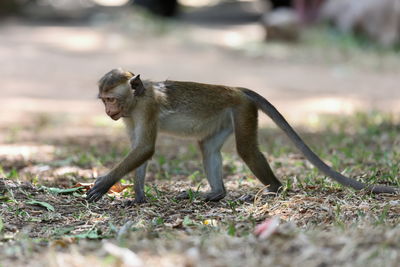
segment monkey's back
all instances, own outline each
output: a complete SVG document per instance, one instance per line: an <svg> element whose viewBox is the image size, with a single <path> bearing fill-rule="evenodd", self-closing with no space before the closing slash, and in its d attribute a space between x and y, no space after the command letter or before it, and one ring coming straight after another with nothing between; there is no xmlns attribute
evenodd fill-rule
<svg viewBox="0 0 400 267"><path fill-rule="evenodd" d="M190 136L200 138L204 137L231 123L231 116L232 108L241 102L243 97L240 91L234 88L225 86L218 86L200 83L177 81L166 81L153 87L162 94L165 101L160 101L160 109L159 126L161 131L169 134L183 136Z"/></svg>
<svg viewBox="0 0 400 267"><path fill-rule="evenodd" d="M191 82L179 81L165 81L165 93L171 109L177 111L184 112L188 112L194 115L204 117L210 116L227 108L231 108L241 102L242 96L240 91L232 87ZM208 107L205 110L204 107Z"/></svg>

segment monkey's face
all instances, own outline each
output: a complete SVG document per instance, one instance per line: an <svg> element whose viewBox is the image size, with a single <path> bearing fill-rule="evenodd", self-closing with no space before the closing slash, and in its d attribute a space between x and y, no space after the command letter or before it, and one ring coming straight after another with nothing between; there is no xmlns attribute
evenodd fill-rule
<svg viewBox="0 0 400 267"><path fill-rule="evenodd" d="M117 98L113 97L103 97L101 98L105 106L105 108L106 114L114 120L118 120L121 116L122 118L122 110L118 102Z"/></svg>
<svg viewBox="0 0 400 267"><path fill-rule="evenodd" d="M135 99L140 96L144 94L145 88L140 78L140 74L135 76L132 72L127 72L120 69L113 69L102 77L99 82L99 98L104 102L106 114L114 120L118 120L122 117L129 117L133 108L135 105Z"/></svg>
<svg viewBox="0 0 400 267"><path fill-rule="evenodd" d="M123 117L129 116L129 112L131 108L132 99L133 97L132 93L130 89L127 85L120 85L102 94L100 94L99 97L102 101L105 107L105 111L108 116L114 120L117 120Z"/></svg>

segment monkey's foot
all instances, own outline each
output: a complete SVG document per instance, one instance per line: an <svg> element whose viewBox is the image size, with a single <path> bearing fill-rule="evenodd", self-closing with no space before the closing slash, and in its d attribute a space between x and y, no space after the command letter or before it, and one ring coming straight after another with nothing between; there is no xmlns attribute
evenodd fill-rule
<svg viewBox="0 0 400 267"><path fill-rule="evenodd" d="M203 197L205 201L218 201L222 199L226 196L226 192L225 190L223 191L219 191L206 193Z"/></svg>
<svg viewBox="0 0 400 267"><path fill-rule="evenodd" d="M283 189L283 187L281 183L276 183L278 184L274 184L268 185L268 187L264 190L267 192L273 193L277 193L277 194L281 192Z"/></svg>
<svg viewBox="0 0 400 267"><path fill-rule="evenodd" d="M129 207L145 203L148 201L144 198L136 198L133 200L128 200L124 201L122 205L124 206L122 207Z"/></svg>
<svg viewBox="0 0 400 267"><path fill-rule="evenodd" d="M262 194L262 197L270 198L274 198L278 196L282 191L283 190L283 186L279 186L271 189L271 187L268 187L263 190L261 196Z"/></svg>

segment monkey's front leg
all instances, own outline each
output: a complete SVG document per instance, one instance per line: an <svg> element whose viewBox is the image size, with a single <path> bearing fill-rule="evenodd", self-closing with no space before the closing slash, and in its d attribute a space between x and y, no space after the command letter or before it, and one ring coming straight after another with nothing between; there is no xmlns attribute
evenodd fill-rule
<svg viewBox="0 0 400 267"><path fill-rule="evenodd" d="M86 198L89 202L95 202L99 200L102 196L108 192L110 188L114 185L114 178L113 180L108 174L103 176L97 177L93 187L89 190L88 190Z"/></svg>
<svg viewBox="0 0 400 267"><path fill-rule="evenodd" d="M107 193L110 188L125 175L131 171L135 169L147 161L154 153L154 145L149 147L138 147L133 150L125 157L123 161L106 175L101 177L97 178L95 184L87 193L86 199L90 202L95 202L99 200L103 195Z"/></svg>

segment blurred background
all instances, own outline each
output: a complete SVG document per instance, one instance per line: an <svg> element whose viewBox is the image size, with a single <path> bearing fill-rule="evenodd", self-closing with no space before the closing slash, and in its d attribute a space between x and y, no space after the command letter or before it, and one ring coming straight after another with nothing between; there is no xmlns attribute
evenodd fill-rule
<svg viewBox="0 0 400 267"><path fill-rule="evenodd" d="M224 181L229 195L220 203L204 204L197 193L209 190L202 168L200 152L194 141L163 137L158 140L156 151L147 169L145 193L149 203L141 207L121 208L122 202L133 195L131 188L89 207L75 191L72 195L61 195L63 190L106 174L131 149L121 121L116 122L105 115L103 104L97 98L97 81L112 68L120 67L152 80L184 80L244 87L257 91L275 105L316 153L337 171L370 184L400 186L400 0L0 0L0 266L311 266L339 266L345 262L350 266L399 266L400 252L400 201L397 195L372 195L345 190L314 169L265 114L259 116L262 126L258 136L261 150L284 185L281 196L274 197L267 193L236 154L234 141L230 138L223 149ZM262 222L263 232L266 240L257 239L252 233L255 225ZM174 197L182 190L188 190L189 201L177 201ZM122 179L124 185L131 184L133 173Z"/></svg>
<svg viewBox="0 0 400 267"><path fill-rule="evenodd" d="M84 126L110 124L116 125L105 117L101 103L96 100L97 80L112 68L121 67L142 75L144 79L164 80L169 79L194 81L247 87L259 92L273 103L293 123L314 123L320 114L331 114L348 115L358 111L367 112L374 110L395 114L400 112L400 44L400 0L281 0L36 0L1 0L0 5L0 72L1 78L0 93L0 129L4 130L21 125L41 125L50 122L60 125L69 125L61 128L64 133L74 126L79 126L79 132L84 132ZM262 116L262 122L269 121Z"/></svg>

